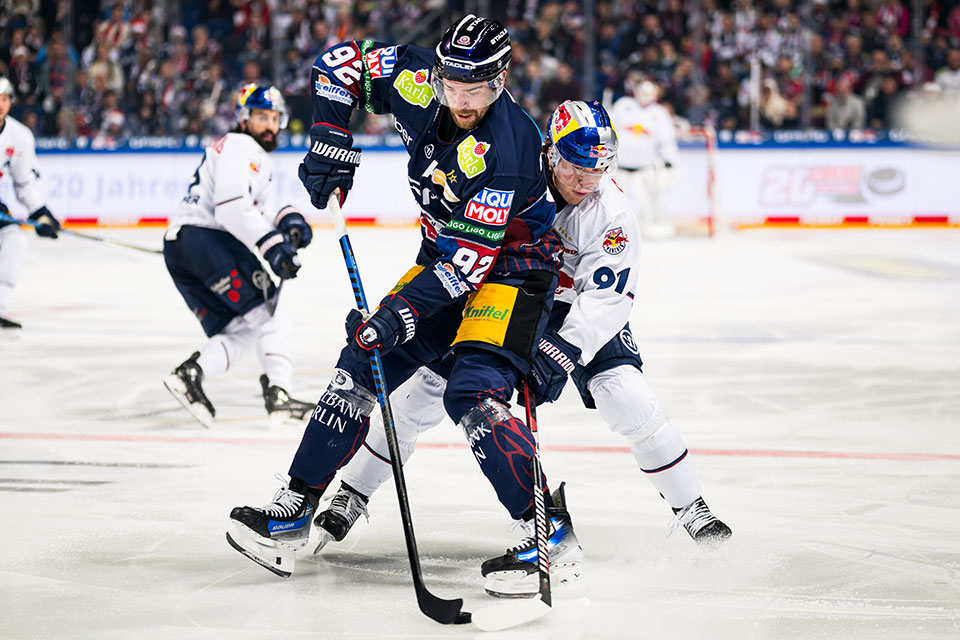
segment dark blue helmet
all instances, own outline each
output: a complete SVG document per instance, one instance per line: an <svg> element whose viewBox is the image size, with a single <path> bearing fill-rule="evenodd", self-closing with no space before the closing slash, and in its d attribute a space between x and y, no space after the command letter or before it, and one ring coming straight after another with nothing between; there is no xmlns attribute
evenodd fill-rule
<svg viewBox="0 0 960 640"><path fill-rule="evenodd" d="M435 48L435 62L431 81L436 97L442 104L446 104L442 80L466 83L486 83L492 91L491 103L499 96L503 88L512 50L508 30L499 22L469 14L450 27Z"/></svg>
<svg viewBox="0 0 960 640"><path fill-rule="evenodd" d="M243 121L249 119L251 109L257 109L272 110L280 113L280 129L286 128L288 121L288 114L284 98L276 86L262 87L252 83L243 87L238 98L236 109L238 121Z"/></svg>
<svg viewBox="0 0 960 640"><path fill-rule="evenodd" d="M613 127L608 113L598 101L589 102L568 100L560 105L550 118L547 135L550 145L548 157L554 167L561 157L576 166L589 168L612 169L616 163L618 143L617 135Z"/></svg>

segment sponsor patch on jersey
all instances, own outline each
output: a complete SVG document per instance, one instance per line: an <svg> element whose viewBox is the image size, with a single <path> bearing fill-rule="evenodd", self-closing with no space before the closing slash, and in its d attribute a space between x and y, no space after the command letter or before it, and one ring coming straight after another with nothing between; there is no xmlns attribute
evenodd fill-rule
<svg viewBox="0 0 960 640"><path fill-rule="evenodd" d="M318 74L315 84L315 92L317 96L336 102L353 106L353 98L352 94L342 87L332 84L329 78L322 74Z"/></svg>
<svg viewBox="0 0 960 640"><path fill-rule="evenodd" d="M397 60L396 51L396 46L392 46L374 50L368 53L365 58L366 65L371 78L389 77L392 73Z"/></svg>
<svg viewBox="0 0 960 640"><path fill-rule="evenodd" d="M605 235L602 244L603 250L609 254L614 255L618 255L624 251L629 241L627 237L624 233L621 227L617 227L608 231Z"/></svg>
<svg viewBox="0 0 960 640"><path fill-rule="evenodd" d="M496 231L473 225L458 220L454 220L447 224L446 228L478 236L492 242L501 242L505 235L505 230Z"/></svg>
<svg viewBox="0 0 960 640"><path fill-rule="evenodd" d="M394 82L394 86L402 99L411 104L424 108L430 103L434 96L433 90L429 82L429 73L427 69L421 69L415 72L411 70L407 69L400 72Z"/></svg>
<svg viewBox="0 0 960 640"><path fill-rule="evenodd" d="M628 329L624 329L619 332L619 337L622 343L627 350L636 355L639 355L639 350L632 334Z"/></svg>
<svg viewBox="0 0 960 640"><path fill-rule="evenodd" d="M491 189L485 187L468 202L465 214L466 218L488 225L501 226L506 224L515 191L503 191Z"/></svg>
<svg viewBox="0 0 960 640"><path fill-rule="evenodd" d="M452 298L457 298L465 294L471 290L470 286L461 280L457 272L457 268L450 264L442 262L438 262L434 268L434 272L437 277L444 288Z"/></svg>
<svg viewBox="0 0 960 640"><path fill-rule="evenodd" d="M486 169L486 165L484 157L491 147L490 143L476 140L474 136L472 134L457 146L458 155L457 158L458 165L463 172L468 178L472 178L481 173Z"/></svg>
<svg viewBox="0 0 960 640"><path fill-rule="evenodd" d="M442 187L444 199L452 203L459 202L459 198L455 195L447 183L448 178L450 182L456 182L456 177L452 169L447 175L441 169L435 169L430 180L435 184L436 184Z"/></svg>

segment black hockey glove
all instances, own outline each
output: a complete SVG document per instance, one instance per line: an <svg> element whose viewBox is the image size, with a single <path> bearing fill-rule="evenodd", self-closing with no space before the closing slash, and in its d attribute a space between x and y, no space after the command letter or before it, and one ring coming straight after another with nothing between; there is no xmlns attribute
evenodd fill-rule
<svg viewBox="0 0 960 640"><path fill-rule="evenodd" d="M37 223L35 228L37 235L53 239L58 238L58 232L62 227L46 206L42 206L31 214L28 219Z"/></svg>
<svg viewBox="0 0 960 640"><path fill-rule="evenodd" d="M528 374L533 393L537 404L556 401L560 396L567 379L568 374L572 373L581 355L581 350L565 340L555 331L551 331L544 334L539 343L539 347L534 357L533 366Z"/></svg>
<svg viewBox="0 0 960 640"><path fill-rule="evenodd" d="M336 189L340 190L339 200L341 205L345 202L347 194L352 187L355 170L360 163L361 149L352 147L353 137L348 131L326 123L317 123L310 128L310 148L299 168L298 175L309 194L314 207L321 209L326 208L329 197Z"/></svg>
<svg viewBox="0 0 960 640"><path fill-rule="evenodd" d="M348 345L354 356L361 362L369 361L370 350L377 348L383 356L396 346L412 339L416 331L417 315L409 305L400 297L395 295L382 304L377 311L365 321L360 311L355 309L349 312L345 324Z"/></svg>
<svg viewBox="0 0 960 640"><path fill-rule="evenodd" d="M302 214L291 205L285 205L278 213L275 220L275 224L276 228L283 232L295 249L303 248L308 246L312 240L312 230Z"/></svg>
<svg viewBox="0 0 960 640"><path fill-rule="evenodd" d="M282 279L294 278L301 266L299 259L294 248L281 231L276 230L267 234L257 241L257 246L264 258L269 264L274 273Z"/></svg>

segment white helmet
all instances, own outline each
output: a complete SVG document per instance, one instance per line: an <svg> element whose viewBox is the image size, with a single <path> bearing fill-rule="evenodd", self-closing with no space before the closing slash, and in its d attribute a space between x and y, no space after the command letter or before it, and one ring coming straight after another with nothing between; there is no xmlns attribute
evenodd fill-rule
<svg viewBox="0 0 960 640"><path fill-rule="evenodd" d="M648 80L644 80L639 86L636 93L636 96L641 105L645 107L657 101L659 91L656 85L652 82Z"/></svg>
<svg viewBox="0 0 960 640"><path fill-rule="evenodd" d="M14 88L11 82L7 78L0 76L0 94L4 94L9 95L12 100L15 96Z"/></svg>

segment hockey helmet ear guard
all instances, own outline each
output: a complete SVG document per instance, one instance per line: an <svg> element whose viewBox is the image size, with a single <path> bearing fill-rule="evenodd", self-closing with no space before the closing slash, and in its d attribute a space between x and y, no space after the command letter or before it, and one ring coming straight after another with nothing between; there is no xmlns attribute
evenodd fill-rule
<svg viewBox="0 0 960 640"><path fill-rule="evenodd" d="M237 117L240 122L249 119L251 110L258 109L277 111L280 115L280 129L286 129L289 118L285 101L281 93L275 86L263 87L251 83L241 89L236 108Z"/></svg>
<svg viewBox="0 0 960 640"><path fill-rule="evenodd" d="M469 14L449 28L436 47L431 83L435 96L442 105L451 106L451 100L444 80L466 84L485 84L489 91L479 91L475 88L464 88L465 96L470 108L479 108L491 104L498 98L504 87L506 75L512 53L509 33L501 23Z"/></svg>
<svg viewBox="0 0 960 640"><path fill-rule="evenodd" d="M615 168L617 159L618 139L609 117L603 106L597 101L589 102L568 100L561 104L551 116L547 130L547 136L549 144L547 155L551 168L555 168L561 158L578 167L608 171Z"/></svg>

